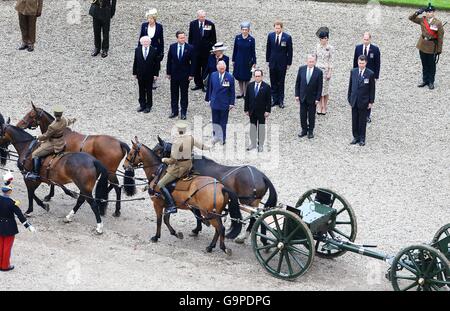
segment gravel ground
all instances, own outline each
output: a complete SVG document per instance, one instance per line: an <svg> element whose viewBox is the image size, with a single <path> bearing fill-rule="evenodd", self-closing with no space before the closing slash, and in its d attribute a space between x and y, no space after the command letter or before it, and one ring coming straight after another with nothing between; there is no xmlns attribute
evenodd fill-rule
<svg viewBox="0 0 450 311"><path fill-rule="evenodd" d="M251 163L264 170L276 186L280 202L294 204L301 194L312 187L334 188L351 202L358 218L358 241L377 245L392 255L410 244L428 242L436 230L450 219L449 122L450 113L445 104L449 97L448 82L450 64L446 47L438 67L436 88L433 92L416 87L420 70L418 51L414 48L420 29L406 19L412 9L396 8L371 9L369 18L365 6L282 0L274 9L269 1L233 1L233 5L219 1L164 1L164 6L154 1L128 0L118 1L117 13L112 23L110 58L90 58L93 41L90 18L87 14L90 1L81 1L81 24L69 24L66 20L66 1L47 1L38 23L38 42L34 53L16 51L20 36L17 18L12 1L0 1L0 82L0 111L16 123L30 108L30 100L48 110L56 103L65 105L68 115L79 120L73 129L85 133L108 133L128 142L135 134L152 147L158 136L169 138L172 123L169 119L169 82L164 78L155 94L153 111L149 115L137 114L137 85L131 74L133 52L143 13L147 7L157 6L165 29L167 43L173 43L176 29L185 29L198 8L205 8L217 26L219 39L231 44L242 20L252 20L260 66L264 67L265 37L275 19L281 17L294 41L294 67L287 73L287 109L275 109L270 118L272 140L265 156L244 157L242 141L237 145L240 153L235 158L222 160L224 152L219 148L210 156L229 164ZM48 214L38 207L32 222L39 231L34 235L24 231L17 236L13 257L16 270L2 275L1 290L19 290L123 289L132 290L391 290L391 285L382 277L387 267L381 262L351 254L332 260L316 259L310 271L295 282L285 282L269 276L257 262L249 245L227 244L234 250L231 258L217 250L211 254L203 252L213 235L213 230L207 227L197 239L186 236L195 224L190 213L180 212L172 218L172 224L187 237L177 241L164 227L162 239L156 245L148 242L155 229L155 217L150 201L123 203L122 218L111 217L111 207L105 220L105 234L98 237L90 233L96 222L88 206L82 207L73 224L64 225L62 219L76 202L57 191ZM298 139L298 107L292 95L298 66L304 62L304 55L315 47L317 39L314 35L317 28L326 24L331 28L330 42L336 49L329 114L317 120L316 139ZM383 60L372 124L368 127L367 147L351 147L351 112L345 100L354 47L365 30L373 31L374 43L380 45ZM204 126L209 122L210 112L200 93L190 93L189 119L202 117ZM229 117L234 124L247 124L241 100ZM18 175L14 196L26 204L26 191ZM439 18L450 21L450 14L440 12ZM42 186L37 195L43 197L49 189Z"/></svg>

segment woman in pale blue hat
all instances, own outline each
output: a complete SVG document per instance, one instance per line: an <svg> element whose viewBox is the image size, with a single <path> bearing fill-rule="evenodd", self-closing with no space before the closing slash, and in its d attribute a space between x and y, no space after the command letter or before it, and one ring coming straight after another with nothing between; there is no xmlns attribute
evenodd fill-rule
<svg viewBox="0 0 450 311"><path fill-rule="evenodd" d="M252 71L256 66L256 55L255 40L250 34L250 22L242 22L240 26L241 30L241 34L240 34L235 37L233 53L232 57L233 69L234 69L233 74L239 85L240 93L237 98L244 98L247 86L252 77Z"/></svg>

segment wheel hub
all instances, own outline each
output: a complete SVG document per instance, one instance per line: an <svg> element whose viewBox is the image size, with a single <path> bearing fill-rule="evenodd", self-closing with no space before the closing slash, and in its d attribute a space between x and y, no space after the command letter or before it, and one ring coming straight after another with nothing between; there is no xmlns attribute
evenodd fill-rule
<svg viewBox="0 0 450 311"><path fill-rule="evenodd" d="M283 242L279 242L277 245L277 247L280 251L281 250L284 248L284 243Z"/></svg>
<svg viewBox="0 0 450 311"><path fill-rule="evenodd" d="M425 279L422 277L417 280L419 281L417 281L420 286L423 286L425 283Z"/></svg>

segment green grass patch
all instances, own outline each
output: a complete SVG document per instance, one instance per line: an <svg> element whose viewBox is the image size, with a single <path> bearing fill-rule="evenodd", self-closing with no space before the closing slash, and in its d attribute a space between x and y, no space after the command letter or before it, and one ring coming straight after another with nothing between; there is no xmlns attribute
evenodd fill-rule
<svg viewBox="0 0 450 311"><path fill-rule="evenodd" d="M424 7L428 6L429 0L379 0L380 3L384 5L399 6L420 7ZM446 10L450 10L450 0L435 0L431 1L432 5L438 9ZM353 3L357 3L366 4L370 1L366 0L317 0L323 2L336 2Z"/></svg>

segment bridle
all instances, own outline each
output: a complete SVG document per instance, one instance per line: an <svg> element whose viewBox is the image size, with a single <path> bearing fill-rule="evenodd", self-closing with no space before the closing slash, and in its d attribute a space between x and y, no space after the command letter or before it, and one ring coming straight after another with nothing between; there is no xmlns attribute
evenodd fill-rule
<svg viewBox="0 0 450 311"><path fill-rule="evenodd" d="M133 149L134 149L134 153L132 154L128 154L127 158L126 159L130 166L129 168L126 168L126 170L132 170L136 168L139 168L142 161L142 159L138 165L134 164L135 161L139 154L142 147L142 143L138 143ZM129 158L131 155L131 159Z"/></svg>
<svg viewBox="0 0 450 311"><path fill-rule="evenodd" d="M40 121L44 111L43 109L39 108L39 113L35 110L36 114L37 115L30 120L28 118L26 122L23 118L22 118L20 122L22 122L26 124L26 129L34 130L38 128L39 127L41 122Z"/></svg>

